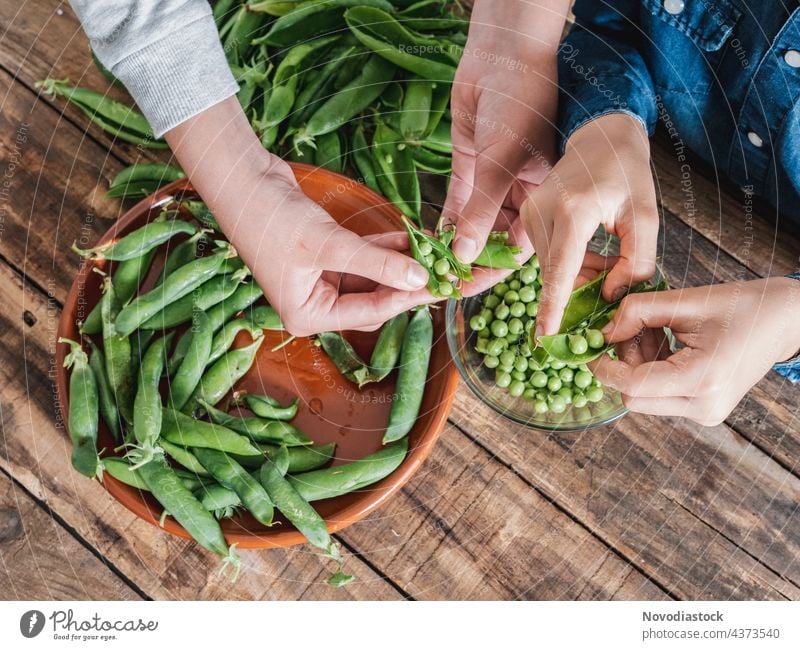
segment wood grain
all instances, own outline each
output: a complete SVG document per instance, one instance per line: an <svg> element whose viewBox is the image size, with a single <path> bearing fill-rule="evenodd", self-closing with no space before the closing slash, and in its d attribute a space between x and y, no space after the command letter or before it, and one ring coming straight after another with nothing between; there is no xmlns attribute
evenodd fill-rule
<svg viewBox="0 0 800 650"><path fill-rule="evenodd" d="M128 105L133 103L123 88L111 86L94 65L91 59L88 41L70 4L53 1L0 4L0 24L3 30L3 46L0 50L0 65L20 83L32 90L37 81L48 78L69 79L74 85L89 88ZM112 151L111 156L133 163L140 159L166 161L170 158L170 151L142 148L115 139L90 121L86 115L65 99L42 96L42 101L52 105L62 116L63 122L71 122L81 134L104 145Z"/></svg>
<svg viewBox="0 0 800 650"><path fill-rule="evenodd" d="M0 471L0 592L3 600L133 600L140 599L139 595L106 565L86 548L5 474Z"/></svg>
<svg viewBox="0 0 800 650"><path fill-rule="evenodd" d="M646 600L667 598L663 591L583 528L571 520L509 469L497 461L453 426L446 428L432 456L405 489L377 513L343 531L342 537L414 598L481 599L605 599Z"/></svg>

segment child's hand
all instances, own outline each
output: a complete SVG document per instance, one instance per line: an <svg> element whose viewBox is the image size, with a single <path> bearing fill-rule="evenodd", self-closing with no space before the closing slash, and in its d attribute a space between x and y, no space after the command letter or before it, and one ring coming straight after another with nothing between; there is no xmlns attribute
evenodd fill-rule
<svg viewBox="0 0 800 650"><path fill-rule="evenodd" d="M506 229L518 219L518 209L531 185L542 181L555 159L555 118L558 96L555 46L560 37L564 20L553 4L546 10L533 3L502 3L484 1L475 3L469 37L454 80L451 101L453 153L451 177L443 217L457 226L453 251L464 262L471 263L483 248L491 229ZM520 226L517 244L532 251ZM502 210L506 224L495 222Z"/></svg>
<svg viewBox="0 0 800 650"><path fill-rule="evenodd" d="M432 300L426 289L427 273L416 261L398 251L407 247L407 237L394 235L377 239L363 238L338 225L325 210L302 193L289 166L281 160L265 151L253 132L235 97L231 97L172 129L165 136L179 162L264 291L271 305L276 308L289 332L296 335L308 335L326 330L373 329L400 312Z"/></svg>
<svg viewBox="0 0 800 650"><path fill-rule="evenodd" d="M533 190L521 210L522 219L539 258L543 283L536 335L556 334L589 242L600 224L620 238L620 259L604 280L603 295L609 301L635 283L650 278L654 272L659 221L649 159L649 144L645 131L639 122L626 114L616 113L598 118L579 128L568 140L565 154L540 186Z"/></svg>
<svg viewBox="0 0 800 650"><path fill-rule="evenodd" d="M722 422L750 388L766 374L773 364L791 358L800 347L800 281L786 278L770 278L759 280L669 291L630 295L624 299L614 318L603 330L607 342L626 342L620 349L622 360L617 361L605 356L592 364L592 369L600 381L620 391L627 408L648 414L684 416L708 427ZM686 346L674 354L651 343L661 327L670 327L678 341Z"/></svg>

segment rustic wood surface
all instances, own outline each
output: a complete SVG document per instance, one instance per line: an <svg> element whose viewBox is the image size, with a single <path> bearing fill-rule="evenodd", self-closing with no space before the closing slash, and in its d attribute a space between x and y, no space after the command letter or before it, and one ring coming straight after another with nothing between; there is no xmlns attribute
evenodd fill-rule
<svg viewBox="0 0 800 650"><path fill-rule="evenodd" d="M433 455L403 491L377 512L338 534L357 580L339 591L325 585L328 566L306 547L243 553L244 570L234 586L216 576L218 561L196 545L172 537L136 518L96 485L70 470L69 443L58 417L53 387L53 348L57 321L78 261L68 252L73 240L94 241L124 211L120 203L102 198L109 179L124 166L141 158L166 160L169 155L114 142L70 104L37 95L34 82L51 75L101 90L108 86L87 57L87 42L69 5L52 2L0 3L0 171L11 183L0 199L0 583L4 598L169 599L800 599L800 471L800 429L796 388L771 372L747 396L723 425L706 429L683 420L630 415L610 427L574 434L533 432L501 418L460 386L449 423ZM688 286L782 274L797 269L800 241L775 227L765 213L746 219L742 196L694 167L682 168L668 139L655 139L653 157L663 219L662 265L674 285Z"/></svg>

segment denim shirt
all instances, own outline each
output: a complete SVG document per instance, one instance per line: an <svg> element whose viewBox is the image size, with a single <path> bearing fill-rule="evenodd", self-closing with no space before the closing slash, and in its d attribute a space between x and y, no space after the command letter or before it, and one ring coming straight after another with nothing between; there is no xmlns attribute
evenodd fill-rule
<svg viewBox="0 0 800 650"><path fill-rule="evenodd" d="M585 123L608 113L623 112L639 119L651 136L659 120L676 129L675 137L719 172L751 193L765 198L779 211L778 225L800 233L800 7L797 0L576 0L573 10L577 21L560 47L558 57L560 94L558 123L562 153L568 136ZM800 358L777 364L774 369L794 382L800 381Z"/></svg>

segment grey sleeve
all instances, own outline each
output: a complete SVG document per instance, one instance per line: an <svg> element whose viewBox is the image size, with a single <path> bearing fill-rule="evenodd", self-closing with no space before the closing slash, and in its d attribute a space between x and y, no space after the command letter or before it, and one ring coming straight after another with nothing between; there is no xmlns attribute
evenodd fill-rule
<svg viewBox="0 0 800 650"><path fill-rule="evenodd" d="M98 58L126 87L158 137L189 118L235 94L238 88L225 57L208 1L201 0L70 0Z"/></svg>

